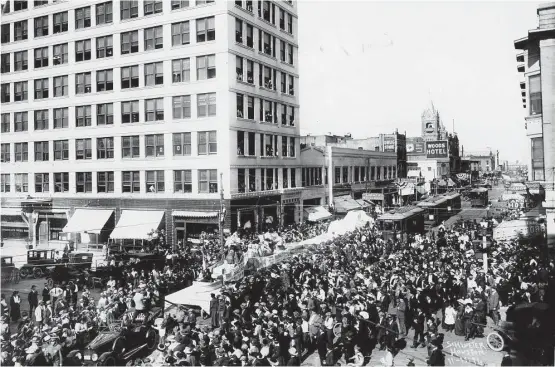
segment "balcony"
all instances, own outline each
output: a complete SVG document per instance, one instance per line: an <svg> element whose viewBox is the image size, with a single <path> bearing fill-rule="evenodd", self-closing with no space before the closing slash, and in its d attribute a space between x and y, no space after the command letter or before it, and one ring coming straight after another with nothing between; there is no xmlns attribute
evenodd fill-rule
<svg viewBox="0 0 555 367"><path fill-rule="evenodd" d="M520 63L524 63L525 61L524 57L524 53L520 53L516 55L516 61Z"/></svg>
<svg viewBox="0 0 555 367"><path fill-rule="evenodd" d="M517 67L517 71L520 72L525 72L525 65L523 64L518 64Z"/></svg>
<svg viewBox="0 0 555 367"><path fill-rule="evenodd" d="M521 81L520 84L520 89L525 90L526 88L526 83L523 81Z"/></svg>

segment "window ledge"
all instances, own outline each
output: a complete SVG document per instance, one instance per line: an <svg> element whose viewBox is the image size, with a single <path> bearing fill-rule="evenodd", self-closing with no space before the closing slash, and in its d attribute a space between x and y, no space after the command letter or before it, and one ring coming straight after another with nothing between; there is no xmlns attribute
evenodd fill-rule
<svg viewBox="0 0 555 367"><path fill-rule="evenodd" d="M285 61L280 61L281 64L286 65L290 67L294 67L294 64L289 63Z"/></svg>
<svg viewBox="0 0 555 367"><path fill-rule="evenodd" d="M292 160L296 159L298 157L282 157L283 159Z"/></svg>
<svg viewBox="0 0 555 367"><path fill-rule="evenodd" d="M258 157L255 155L237 155L238 158L251 159L255 159Z"/></svg>
<svg viewBox="0 0 555 367"><path fill-rule="evenodd" d="M252 16L254 16L254 15L253 11L248 10L245 8L243 8L243 7L236 4L235 3L235 8L239 9L244 12Z"/></svg>
<svg viewBox="0 0 555 367"><path fill-rule="evenodd" d="M264 159L276 159L280 157L278 156L262 156L259 158Z"/></svg>
<svg viewBox="0 0 555 367"><path fill-rule="evenodd" d="M255 84L254 83L250 83L242 80L237 80L238 83L243 84L250 87L255 87Z"/></svg>
<svg viewBox="0 0 555 367"><path fill-rule="evenodd" d="M145 160L153 161L158 160L163 160L167 157L163 156L155 156L157 157L151 156L145 156Z"/></svg>
<svg viewBox="0 0 555 367"><path fill-rule="evenodd" d="M247 46L247 45L242 43L236 42L235 44L238 46L254 52L255 51L254 47Z"/></svg>
<svg viewBox="0 0 555 367"><path fill-rule="evenodd" d="M277 28L277 26L269 21L265 20L265 19L259 16L257 18L264 23L265 23L270 26L274 28Z"/></svg>
<svg viewBox="0 0 555 367"><path fill-rule="evenodd" d="M259 86L259 89L264 90L270 92L277 93L277 90L268 88L264 86Z"/></svg>
<svg viewBox="0 0 555 367"><path fill-rule="evenodd" d="M255 119L251 119L238 117L237 118L238 121L242 121L250 123L256 123L256 120Z"/></svg>
<svg viewBox="0 0 555 367"><path fill-rule="evenodd" d="M279 128L279 124L271 122L264 121L260 121L260 124L270 126L278 126Z"/></svg>
<svg viewBox="0 0 555 367"><path fill-rule="evenodd" d="M172 43L171 47L172 51L174 49L186 48L185 47L191 46L191 45L190 41L189 43L173 45Z"/></svg>
<svg viewBox="0 0 555 367"><path fill-rule="evenodd" d="M257 52L259 53L257 54L262 55L275 61L277 61L277 58L264 52L260 51Z"/></svg>
<svg viewBox="0 0 555 367"><path fill-rule="evenodd" d="M286 30L280 28L280 33L282 33L288 35L290 37L294 37L293 34Z"/></svg>

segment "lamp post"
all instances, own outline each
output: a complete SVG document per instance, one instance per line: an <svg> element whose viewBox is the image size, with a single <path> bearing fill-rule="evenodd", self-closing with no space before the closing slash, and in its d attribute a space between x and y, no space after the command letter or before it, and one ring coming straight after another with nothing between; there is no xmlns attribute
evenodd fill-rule
<svg viewBox="0 0 555 367"><path fill-rule="evenodd" d="M219 235L220 245L223 249L224 242L223 233L223 227L225 220L225 213L226 211L224 201L223 177L223 173L220 173L220 208L218 222L219 220Z"/></svg>

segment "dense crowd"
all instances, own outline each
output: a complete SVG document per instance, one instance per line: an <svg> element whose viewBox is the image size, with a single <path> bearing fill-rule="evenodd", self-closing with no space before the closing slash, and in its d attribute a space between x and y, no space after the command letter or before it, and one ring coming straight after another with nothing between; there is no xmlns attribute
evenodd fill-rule
<svg viewBox="0 0 555 367"><path fill-rule="evenodd" d="M480 336L489 316L493 323L499 323L501 306L510 308L519 303L545 300L548 277L553 275L554 265L544 263L539 252L533 248L520 246L515 242L494 243L488 273L484 272L475 255L472 240L479 238L482 229L492 225L486 223L465 223L449 230L441 228L436 239L412 237L406 242L386 242L373 229L365 228L314 247L305 253L294 256L278 265L263 269L222 290L219 296L214 295L210 305L212 330L190 323L184 315L167 316L161 326L164 337L160 346L162 352L152 363L187 365L267 366L272 365L299 365L304 355L316 351L323 365L335 365L338 361L360 365L368 364L375 346L388 351L381 363L391 366L395 355L407 337L414 348L428 347L429 365L443 365L442 342L445 332L454 332L468 340Z"/></svg>
<svg viewBox="0 0 555 367"><path fill-rule="evenodd" d="M130 361L134 365L148 364L252 366L299 365L305 353L317 352L323 365L334 365L339 361L361 366L368 363L376 347L387 351L382 364L391 366L395 355L407 338L414 348L428 347L430 365L442 365L442 341L444 332L454 332L468 340L479 336L489 316L495 324L500 320L499 308L526 302L542 301L546 297L548 278L553 275L554 263L545 264L536 248L520 246L515 242L494 243L488 273L484 272L475 255L473 242L490 223L462 223L448 230L442 227L435 238L411 236L405 241L386 241L375 228L365 227L308 249L268 268L261 269L214 294L210 303L211 328L200 326L195 314L180 308L166 315L158 326L160 333L160 351L154 360ZM278 246L318 235L327 229L324 224L271 231L261 237L246 233L237 234L222 246L216 239L207 237L201 247L180 246L175 251L167 250L162 270L141 268L137 260L121 263L111 259L108 265L119 274L109 278L99 299L94 301L87 288L78 289L74 283L57 285L52 289L45 288L40 296L35 288L28 297L37 300L34 310L19 323L16 333L10 335L9 320L19 321L14 305L17 293L10 298L10 307L2 295L2 365L29 365L38 358L43 358L39 364L54 364L72 349L81 348L103 328L127 314L132 319L160 304L172 285L179 289L192 284L193 279L209 278L209 265L230 257L230 252L241 254L233 261L238 263L254 245L269 246L273 252Z"/></svg>
<svg viewBox="0 0 555 367"><path fill-rule="evenodd" d="M175 248L168 248L161 237L149 247L153 256L129 256L122 258L121 254L110 250L106 245L103 250L106 257L99 286L103 288L98 299L91 297L90 287L95 286L93 278L101 275L83 271L77 279L57 284L50 288L46 282L41 292L34 284L24 301L16 290L8 299L4 293L1 298L1 365L42 365L59 363L70 350L81 349L102 330L119 323L127 313L131 320L142 314L148 314L152 308L162 306L162 296L191 285L194 280L211 280L210 266L223 260L233 248L242 260L250 244L268 241L251 233L246 232L240 235L240 240L230 246L221 246L217 236L203 233L201 246L194 246L180 242ZM313 235L312 226L290 226L267 232L286 238L289 242ZM29 311L21 313L22 302L28 303Z"/></svg>

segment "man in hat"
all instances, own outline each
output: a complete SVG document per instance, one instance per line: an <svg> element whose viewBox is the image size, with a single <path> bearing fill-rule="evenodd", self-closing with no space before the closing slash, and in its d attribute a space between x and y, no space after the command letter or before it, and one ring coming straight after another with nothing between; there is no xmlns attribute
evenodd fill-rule
<svg viewBox="0 0 555 367"><path fill-rule="evenodd" d="M211 293L211 298L209 308L211 320L211 324L212 328L216 328L219 327L219 303L214 293Z"/></svg>
<svg viewBox="0 0 555 367"><path fill-rule="evenodd" d="M38 293L34 284L33 286L32 284L31 289L28 295L29 308L29 312L32 316L33 312L38 305Z"/></svg>

